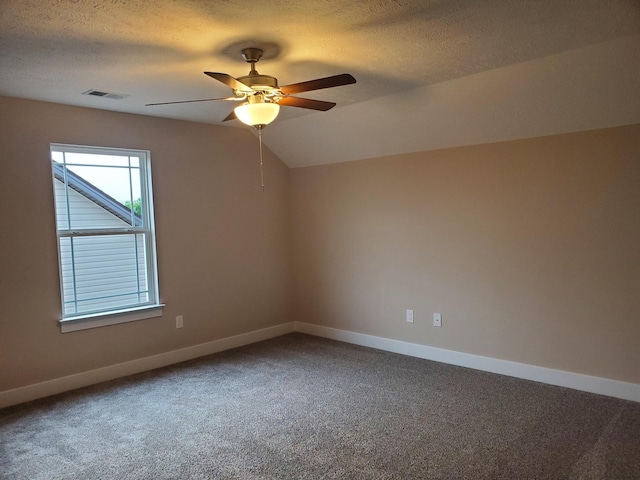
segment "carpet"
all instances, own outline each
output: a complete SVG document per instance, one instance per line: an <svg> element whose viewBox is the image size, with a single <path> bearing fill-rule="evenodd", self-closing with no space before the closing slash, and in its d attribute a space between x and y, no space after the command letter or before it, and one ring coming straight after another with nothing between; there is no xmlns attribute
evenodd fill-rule
<svg viewBox="0 0 640 480"><path fill-rule="evenodd" d="M0 410L0 479L509 479L640 479L640 403L631 402L479 371L294 333L267 341Z"/></svg>

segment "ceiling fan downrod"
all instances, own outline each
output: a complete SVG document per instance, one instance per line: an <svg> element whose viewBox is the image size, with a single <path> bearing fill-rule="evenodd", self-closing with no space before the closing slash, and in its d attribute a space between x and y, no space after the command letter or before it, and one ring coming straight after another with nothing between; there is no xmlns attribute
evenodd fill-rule
<svg viewBox="0 0 640 480"><path fill-rule="evenodd" d="M246 48L241 51L242 55L246 62L250 63L250 71L249 76L259 75L255 67L256 63L261 59L263 55L263 51L262 49L250 47L251 48Z"/></svg>

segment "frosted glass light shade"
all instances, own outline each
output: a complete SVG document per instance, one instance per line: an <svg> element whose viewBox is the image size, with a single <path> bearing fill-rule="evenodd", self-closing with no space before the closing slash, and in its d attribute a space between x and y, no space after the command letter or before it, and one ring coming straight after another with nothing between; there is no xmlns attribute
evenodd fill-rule
<svg viewBox="0 0 640 480"><path fill-rule="evenodd" d="M266 125L272 122L277 116L279 112L279 105L274 103L248 103L250 104L240 105L234 109L237 118L244 123L251 126Z"/></svg>

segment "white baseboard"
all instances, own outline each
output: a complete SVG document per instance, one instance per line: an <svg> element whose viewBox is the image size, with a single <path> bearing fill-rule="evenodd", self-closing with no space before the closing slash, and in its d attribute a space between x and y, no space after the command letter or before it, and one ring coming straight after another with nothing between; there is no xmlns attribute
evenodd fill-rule
<svg viewBox="0 0 640 480"><path fill-rule="evenodd" d="M640 385L608 379L503 360L422 345L338 329L295 321L294 325L295 331L345 342L425 359L544 383L628 400L640 402Z"/></svg>
<svg viewBox="0 0 640 480"><path fill-rule="evenodd" d="M278 325L181 349L84 372L18 388L0 392L0 408L6 407L110 380L174 364L188 360L280 336L294 331L294 323L286 323Z"/></svg>
<svg viewBox="0 0 640 480"><path fill-rule="evenodd" d="M170 365L291 333L295 331L312 335L411 356L539 382L633 401L640 402L640 385L602 378L475 355L380 337L301 322L292 322L262 329L185 348L59 378L15 389L0 392L0 408L6 407L114 379Z"/></svg>

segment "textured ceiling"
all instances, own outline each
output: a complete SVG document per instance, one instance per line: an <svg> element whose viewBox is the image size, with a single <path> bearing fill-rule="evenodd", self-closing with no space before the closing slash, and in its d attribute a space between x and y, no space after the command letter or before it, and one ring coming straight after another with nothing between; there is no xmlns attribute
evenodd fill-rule
<svg viewBox="0 0 640 480"><path fill-rule="evenodd" d="M267 57L258 64L258 71L278 77L281 85L346 72L356 76L358 84L310 93L303 96L338 102L338 107L326 113L284 107L275 130L282 129L296 119L296 137L284 140L284 134L265 135L266 143L291 167L321 162L316 151L316 160L304 160L301 149L281 142L305 144L305 124L314 125L312 134L320 138L331 134L331 118L339 118L341 109L348 107L362 115L361 122L392 123L406 111L407 105L386 105L384 119L377 112L388 97L478 74L640 35L640 2L633 0L345 0L271 0L267 3L245 0L0 0L0 94L96 108L218 124L234 107L225 101L155 107L144 107L146 103L228 96L230 89L204 75L203 71L226 72L235 77L247 74L248 67L239 54L242 46L267 45ZM80 95L90 89L129 95L121 101ZM320 157L340 161L356 159L365 153L345 157L327 148Z"/></svg>

